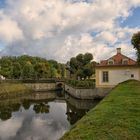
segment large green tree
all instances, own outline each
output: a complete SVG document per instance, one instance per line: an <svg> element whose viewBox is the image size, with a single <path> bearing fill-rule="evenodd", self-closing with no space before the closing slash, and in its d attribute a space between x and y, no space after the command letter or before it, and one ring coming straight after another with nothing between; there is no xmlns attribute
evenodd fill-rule
<svg viewBox="0 0 140 140"><path fill-rule="evenodd" d="M85 79L91 77L94 72L95 64L94 66L92 62L93 58L93 55L90 53L87 53L83 54L79 54L75 57L73 57L71 58L69 63L66 64L69 64L68 68L71 74L73 74L76 79L78 79L78 76L81 80L83 78Z"/></svg>
<svg viewBox="0 0 140 140"><path fill-rule="evenodd" d="M131 42L135 49L136 49L137 53L137 61L140 66L140 31L136 33L132 36Z"/></svg>

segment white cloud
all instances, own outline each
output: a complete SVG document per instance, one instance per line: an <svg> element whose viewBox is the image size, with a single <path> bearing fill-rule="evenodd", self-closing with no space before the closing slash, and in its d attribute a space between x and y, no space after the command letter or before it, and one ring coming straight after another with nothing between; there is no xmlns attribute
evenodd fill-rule
<svg viewBox="0 0 140 140"><path fill-rule="evenodd" d="M117 37L111 32L107 31L104 31L102 32L96 36L95 40L99 42L108 43L111 45L113 44L117 41Z"/></svg>
<svg viewBox="0 0 140 140"><path fill-rule="evenodd" d="M31 0L26 1L24 0L7 0L7 5L2 14L0 14L0 18L4 16L3 20L0 20L0 35L4 41L8 44L1 52L1 55L9 55L7 54L15 55L26 54L42 56L51 59L53 58L59 61L67 61L71 57L81 52L83 53L88 51L93 52L95 58L98 60L106 56L107 52L109 56L111 51L114 49L109 47L112 46L116 47L116 44L126 44L131 48L130 44L130 40L133 33L138 31L137 27L136 29L126 27L122 28L119 24L117 19L120 18L124 21L132 12L132 8L140 6L140 0L116 0L118 1L110 0L106 1L102 0L39 0L35 1ZM94 37L89 34L94 31L96 34ZM127 49L127 54L131 54L130 49ZM102 54L97 53L102 51L98 49L103 49ZM13 28L8 29L9 26Z"/></svg>
<svg viewBox="0 0 140 140"><path fill-rule="evenodd" d="M23 38L21 29L19 28L17 22L13 20L8 16L6 15L1 11L0 12L0 40L8 43L18 40Z"/></svg>

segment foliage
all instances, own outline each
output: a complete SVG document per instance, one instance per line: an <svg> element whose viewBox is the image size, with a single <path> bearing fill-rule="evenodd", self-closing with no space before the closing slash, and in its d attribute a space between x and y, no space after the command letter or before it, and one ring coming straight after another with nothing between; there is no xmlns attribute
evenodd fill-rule
<svg viewBox="0 0 140 140"><path fill-rule="evenodd" d="M10 57L6 56L1 58L0 61L0 75L2 75L8 79L38 79L55 78L64 78L65 76L65 65L63 64L61 64L56 61L52 60L47 61L46 59L38 57L34 57L26 55L22 55L24 56L14 57L16 56Z"/></svg>
<svg viewBox="0 0 140 140"><path fill-rule="evenodd" d="M95 81L93 80L85 80L81 81L77 80L67 80L66 82L67 84L75 87L76 88L95 88Z"/></svg>
<svg viewBox="0 0 140 140"><path fill-rule="evenodd" d="M135 49L136 49L137 53L137 61L139 65L140 63L140 32L135 33L132 37L131 42Z"/></svg>
<svg viewBox="0 0 140 140"><path fill-rule="evenodd" d="M92 61L94 62L91 62L93 58L92 54L90 53L87 53L83 54L79 54L75 57L72 57L70 60L70 62L67 62L67 66L69 71L70 71L71 75L73 74L77 80L79 78L82 79L82 78L85 79L90 77L94 74L92 73L95 73L95 68L96 62Z"/></svg>
<svg viewBox="0 0 140 140"><path fill-rule="evenodd" d="M16 98L11 98L13 99L8 98L4 100L0 100L0 120L5 121L11 118L12 117L12 113L15 112L19 112L20 110L21 105L25 110L29 110L30 107L33 106L33 110L34 110L36 114L41 113L49 113L49 105L45 103L35 103L39 101L37 101L31 100L26 97L30 97L32 95L28 94L30 96L25 95L27 96L24 95L20 97L19 96Z"/></svg>
<svg viewBox="0 0 140 140"><path fill-rule="evenodd" d="M43 113L49 113L49 105L43 104L45 103L41 103L39 104L35 104L33 108L33 110L34 110L36 114Z"/></svg>
<svg viewBox="0 0 140 140"><path fill-rule="evenodd" d="M62 137L61 140L139 140L140 138L140 100L139 102L140 96L140 82L136 81L128 81L119 85L115 88L114 88L110 94L93 109L86 114L80 121L73 126L71 130Z"/></svg>

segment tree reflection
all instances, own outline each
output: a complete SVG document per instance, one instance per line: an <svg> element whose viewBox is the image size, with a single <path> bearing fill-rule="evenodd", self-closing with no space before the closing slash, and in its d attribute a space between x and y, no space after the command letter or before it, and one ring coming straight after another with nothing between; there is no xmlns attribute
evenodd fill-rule
<svg viewBox="0 0 140 140"><path fill-rule="evenodd" d="M22 101L22 105L26 111L27 110L30 108L31 102L28 100L24 100Z"/></svg>
<svg viewBox="0 0 140 140"><path fill-rule="evenodd" d="M42 101L44 102L37 100L33 101L35 100L23 99L8 99L6 100L0 101L0 119L3 121L5 121L11 118L12 116L12 112L17 112L21 109L19 108L23 109L21 107L22 105L25 110L29 110L30 106L35 103L34 108L33 106L33 111L34 109L35 113L39 114L37 113L49 113L49 105L46 103L48 103L48 99L47 101Z"/></svg>
<svg viewBox="0 0 140 140"><path fill-rule="evenodd" d="M5 108L2 110L0 110L0 119L4 121L10 119L12 115L11 109L7 109Z"/></svg>
<svg viewBox="0 0 140 140"><path fill-rule="evenodd" d="M4 121L10 119L12 115L12 111L13 112L19 111L20 107L20 103L14 103L10 104L9 102L5 102L5 104L0 104L0 119Z"/></svg>
<svg viewBox="0 0 140 140"><path fill-rule="evenodd" d="M35 104L33 108L33 110L34 110L36 114L43 113L49 113L49 105L48 105L44 103L38 103L40 104Z"/></svg>
<svg viewBox="0 0 140 140"><path fill-rule="evenodd" d="M12 112L14 112L19 111L21 104L19 103L14 104L10 105Z"/></svg>

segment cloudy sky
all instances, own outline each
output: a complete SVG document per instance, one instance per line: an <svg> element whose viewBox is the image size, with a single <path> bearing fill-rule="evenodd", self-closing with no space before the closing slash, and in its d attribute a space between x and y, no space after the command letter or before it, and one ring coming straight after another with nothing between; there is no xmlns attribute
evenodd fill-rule
<svg viewBox="0 0 140 140"><path fill-rule="evenodd" d="M140 31L140 0L73 0L0 0L0 56L7 55L19 55L28 54L34 56L39 56L44 57L48 59L55 59L61 62L66 62L71 57L81 53L89 52L93 54L95 60L99 61L99 60L108 58L115 53L115 48L120 47L122 48L123 53L135 59L135 51L131 43L131 38L134 32Z"/></svg>

